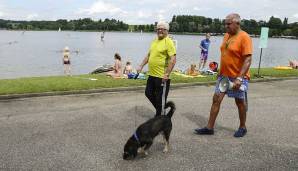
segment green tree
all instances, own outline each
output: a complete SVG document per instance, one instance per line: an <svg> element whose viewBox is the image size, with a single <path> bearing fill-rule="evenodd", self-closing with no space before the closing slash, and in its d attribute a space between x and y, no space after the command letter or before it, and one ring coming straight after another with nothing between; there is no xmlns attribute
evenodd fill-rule
<svg viewBox="0 0 298 171"><path fill-rule="evenodd" d="M282 27L282 23L281 19L273 17L274 16L271 16L268 23L268 27L272 29L281 29Z"/></svg>
<svg viewBox="0 0 298 171"><path fill-rule="evenodd" d="M291 36L292 34L292 30L291 29L287 29L283 31L282 34L282 35L287 36Z"/></svg>
<svg viewBox="0 0 298 171"><path fill-rule="evenodd" d="M292 30L292 35L298 37L298 26L295 26Z"/></svg>
<svg viewBox="0 0 298 171"><path fill-rule="evenodd" d="M197 26L196 26L195 22L192 21L188 23L188 32L194 32L198 30Z"/></svg>
<svg viewBox="0 0 298 171"><path fill-rule="evenodd" d="M288 27L288 18L284 18L282 26L283 29L287 29Z"/></svg>
<svg viewBox="0 0 298 171"><path fill-rule="evenodd" d="M179 28L179 24L176 22L171 22L170 25L170 31L173 32L178 32Z"/></svg>

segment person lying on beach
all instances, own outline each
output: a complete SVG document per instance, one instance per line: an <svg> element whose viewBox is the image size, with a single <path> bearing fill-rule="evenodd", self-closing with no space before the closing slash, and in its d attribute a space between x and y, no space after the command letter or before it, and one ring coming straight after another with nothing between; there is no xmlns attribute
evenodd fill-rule
<svg viewBox="0 0 298 171"><path fill-rule="evenodd" d="M298 61L296 60L289 60L289 66L293 68L294 69L298 69Z"/></svg>

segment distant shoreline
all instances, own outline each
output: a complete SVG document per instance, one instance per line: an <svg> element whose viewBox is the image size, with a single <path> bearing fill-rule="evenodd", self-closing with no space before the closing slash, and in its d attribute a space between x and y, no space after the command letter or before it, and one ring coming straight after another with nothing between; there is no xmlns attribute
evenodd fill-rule
<svg viewBox="0 0 298 171"><path fill-rule="evenodd" d="M141 33L138 31L131 31L133 32L127 31L114 31L94 30L62 30L61 32L69 31L72 32L106 32L112 32L129 33ZM195 35L204 36L207 34L205 33L200 33L182 32L169 32L169 34L176 35ZM24 31L22 32L31 31L51 31L55 32L57 30L45 30L47 29L39 30L27 30L9 29L0 29L1 32L1 30L10 31ZM297 40L298 38L298 37L292 36L271 36L273 37L268 37L271 38L289 39L292 39ZM223 33L210 33L212 37L213 36L222 36L225 34ZM257 38L261 36L259 35L255 35L251 34L250 36L254 38ZM141 32L144 33L156 33L154 32Z"/></svg>

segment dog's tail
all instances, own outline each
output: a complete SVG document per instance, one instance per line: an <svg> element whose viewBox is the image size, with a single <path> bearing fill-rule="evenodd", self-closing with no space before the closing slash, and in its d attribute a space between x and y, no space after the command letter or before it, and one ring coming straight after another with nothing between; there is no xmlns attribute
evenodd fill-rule
<svg viewBox="0 0 298 171"><path fill-rule="evenodd" d="M165 108L171 107L169 108L171 108L169 112L168 112L166 116L170 118L172 117L176 109L174 102L170 101L166 103Z"/></svg>

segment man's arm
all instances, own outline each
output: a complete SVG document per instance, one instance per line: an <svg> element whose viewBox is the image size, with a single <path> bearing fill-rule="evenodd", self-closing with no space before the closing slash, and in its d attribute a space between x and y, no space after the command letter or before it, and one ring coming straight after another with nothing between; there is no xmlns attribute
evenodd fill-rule
<svg viewBox="0 0 298 171"><path fill-rule="evenodd" d="M142 62L137 69L137 72L140 73L145 65L147 64L149 59L150 53L148 53L147 56L146 55Z"/></svg>
<svg viewBox="0 0 298 171"><path fill-rule="evenodd" d="M175 55L171 57L169 64L167 68L163 79L166 80L168 80L171 73L176 63L176 55Z"/></svg>
<svg viewBox="0 0 298 171"><path fill-rule="evenodd" d="M205 49L200 45L201 50L205 51Z"/></svg>
<svg viewBox="0 0 298 171"><path fill-rule="evenodd" d="M239 77L242 77L243 78L249 69L252 61L252 55L246 55L245 58L244 63L241 69L241 71Z"/></svg>
<svg viewBox="0 0 298 171"><path fill-rule="evenodd" d="M236 77L238 78L240 77L242 79L245 75L249 69L252 61L252 55L248 55L244 56L245 58L244 63L241 69L240 74ZM235 79L234 83L234 87L235 89L239 89L241 85L241 81L240 79Z"/></svg>

